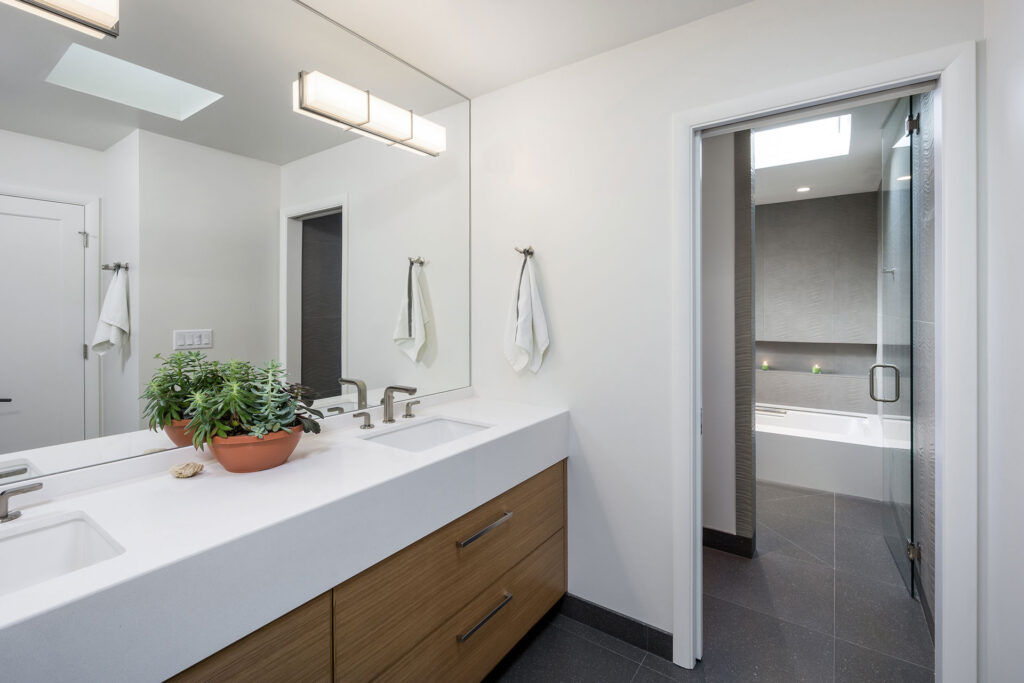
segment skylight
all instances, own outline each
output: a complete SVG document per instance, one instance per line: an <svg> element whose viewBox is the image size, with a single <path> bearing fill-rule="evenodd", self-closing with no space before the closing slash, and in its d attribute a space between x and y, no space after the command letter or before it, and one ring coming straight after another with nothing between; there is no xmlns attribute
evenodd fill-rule
<svg viewBox="0 0 1024 683"><path fill-rule="evenodd" d="M72 43L45 80L50 83L180 121L186 119L220 99L222 95L124 60Z"/></svg>
<svg viewBox="0 0 1024 683"><path fill-rule="evenodd" d="M827 118L755 132L754 137L754 154L755 168L759 169L848 155L850 151L852 115L844 114Z"/></svg>

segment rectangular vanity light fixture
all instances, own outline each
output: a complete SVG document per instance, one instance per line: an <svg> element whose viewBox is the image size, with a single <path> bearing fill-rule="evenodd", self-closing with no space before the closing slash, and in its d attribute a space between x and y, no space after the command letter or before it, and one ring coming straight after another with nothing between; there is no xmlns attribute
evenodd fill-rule
<svg viewBox="0 0 1024 683"><path fill-rule="evenodd" d="M0 2L20 9L98 38L109 36L116 38L119 34L119 0L0 0Z"/></svg>
<svg viewBox="0 0 1024 683"><path fill-rule="evenodd" d="M59 86L180 121L186 119L220 99L222 95L167 75L86 47L73 42L45 80Z"/></svg>
<svg viewBox="0 0 1024 683"><path fill-rule="evenodd" d="M755 169L767 168L847 155L850 151L852 115L844 114L801 123L763 130L754 131L754 155Z"/></svg>
<svg viewBox="0 0 1024 683"><path fill-rule="evenodd" d="M437 157L446 150L446 128L395 105L317 71L300 73L298 80L293 83L293 108L296 112L355 133L413 152Z"/></svg>

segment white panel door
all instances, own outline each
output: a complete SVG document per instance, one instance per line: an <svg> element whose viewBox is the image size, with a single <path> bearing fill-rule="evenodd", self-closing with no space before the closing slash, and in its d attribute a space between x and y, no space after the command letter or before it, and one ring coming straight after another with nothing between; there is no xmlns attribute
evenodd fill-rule
<svg viewBox="0 0 1024 683"><path fill-rule="evenodd" d="M84 301L84 251L81 233L84 229L85 213L84 206L0 195L0 336L0 399L10 399L0 403L0 454L84 439L84 373L83 344L85 340Z"/></svg>

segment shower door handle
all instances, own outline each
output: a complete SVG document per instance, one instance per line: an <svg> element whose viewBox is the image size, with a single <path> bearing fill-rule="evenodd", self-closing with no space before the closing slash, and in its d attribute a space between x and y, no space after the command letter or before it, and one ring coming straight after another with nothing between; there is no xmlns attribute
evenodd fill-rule
<svg viewBox="0 0 1024 683"><path fill-rule="evenodd" d="M900 397L900 372L897 366L889 364L876 364L871 366L869 373L869 395L871 399L877 402L888 403L893 403L898 401ZM892 369L895 373L895 397L891 399L879 398L875 392L875 382L876 370L880 368L885 369Z"/></svg>

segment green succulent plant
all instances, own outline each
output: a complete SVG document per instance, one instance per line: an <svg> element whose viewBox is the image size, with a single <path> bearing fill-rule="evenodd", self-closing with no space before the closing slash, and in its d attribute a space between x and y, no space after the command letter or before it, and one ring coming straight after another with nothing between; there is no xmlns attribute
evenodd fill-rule
<svg viewBox="0 0 1024 683"><path fill-rule="evenodd" d="M313 408L308 389L300 385L286 383L286 373L284 367L274 359L259 369L245 361L233 360L210 369L208 381L190 393L186 411L192 417L186 429L191 432L194 446L201 449L215 437L246 435L262 438L268 434L283 431L291 433L293 429L300 428L304 432L320 433L320 425L315 418L323 418L322 412Z"/></svg>
<svg viewBox="0 0 1024 683"><path fill-rule="evenodd" d="M146 401L143 411L143 416L147 421L150 429L157 431L175 420L190 418L189 407L192 392L212 384L211 374L217 364L206 361L206 357L198 351L179 351L165 357L158 353L155 357L162 362L147 385L141 397Z"/></svg>

